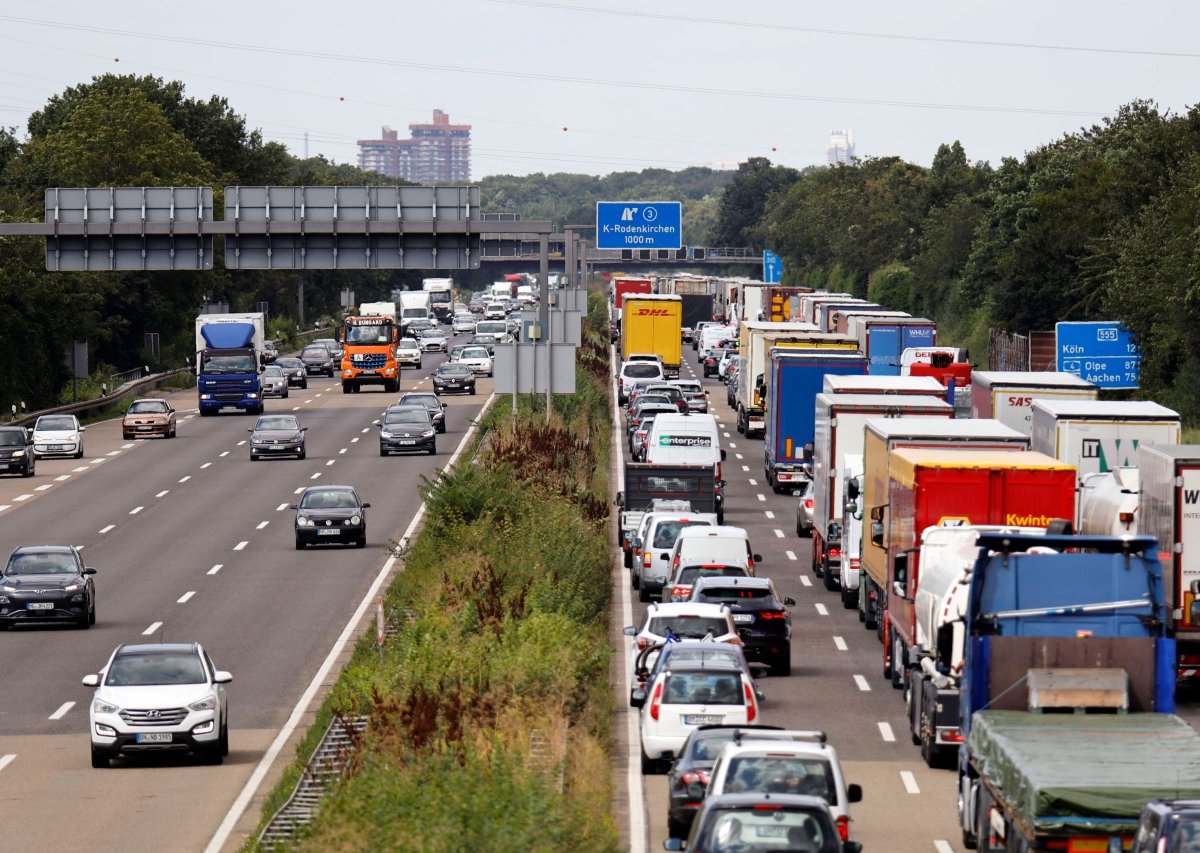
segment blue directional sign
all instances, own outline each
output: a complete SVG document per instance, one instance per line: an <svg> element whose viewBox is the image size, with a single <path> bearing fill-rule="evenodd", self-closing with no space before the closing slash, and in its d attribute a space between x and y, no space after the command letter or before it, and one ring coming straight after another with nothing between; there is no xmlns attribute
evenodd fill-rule
<svg viewBox="0 0 1200 853"><path fill-rule="evenodd" d="M682 245L682 219L681 202L673 201L641 202L637 201L619 202L602 202L596 204L597 241L596 249L680 249Z"/></svg>
<svg viewBox="0 0 1200 853"><path fill-rule="evenodd" d="M1113 321L1095 322L1060 322L1056 324L1056 358L1058 370L1075 374L1101 388L1116 389L1134 389L1139 387L1141 354L1130 333L1121 323Z"/></svg>
<svg viewBox="0 0 1200 853"><path fill-rule="evenodd" d="M763 275L762 280L767 283L777 283L781 282L783 269L783 263L782 258L775 253L769 250L763 250Z"/></svg>

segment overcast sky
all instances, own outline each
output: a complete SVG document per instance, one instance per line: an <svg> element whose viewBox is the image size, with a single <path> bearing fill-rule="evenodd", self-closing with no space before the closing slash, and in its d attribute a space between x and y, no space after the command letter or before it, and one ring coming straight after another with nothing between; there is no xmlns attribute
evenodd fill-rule
<svg viewBox="0 0 1200 853"><path fill-rule="evenodd" d="M970 158L996 163L1098 121L1132 99L1153 99L1163 108L1179 112L1200 99L1200 3L1195 0L1003 0L858 1L851 3L690 0L472 0L317 2L310 0L184 3L134 0L58 0L54 4L0 4L0 123L18 126L52 94L106 72L149 74L182 81L193 98L220 94L254 126L298 155L320 153L337 162L357 162L357 138L377 138L384 124L406 132L408 123L428 121L435 107L473 128L472 176L561 171L592 173L726 163L761 155L796 168L823 162L831 129L853 129L859 156L895 155L928 165L939 143L961 140Z"/></svg>

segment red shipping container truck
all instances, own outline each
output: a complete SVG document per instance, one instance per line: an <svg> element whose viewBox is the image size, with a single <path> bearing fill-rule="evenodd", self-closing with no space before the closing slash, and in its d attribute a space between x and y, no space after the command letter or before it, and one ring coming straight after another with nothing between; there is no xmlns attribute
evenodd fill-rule
<svg viewBox="0 0 1200 853"><path fill-rule="evenodd" d="M652 290L652 282L650 278L634 277L614 274L611 278L611 282L614 289L615 306L619 311L623 306L623 297L628 293L643 294L650 294Z"/></svg>

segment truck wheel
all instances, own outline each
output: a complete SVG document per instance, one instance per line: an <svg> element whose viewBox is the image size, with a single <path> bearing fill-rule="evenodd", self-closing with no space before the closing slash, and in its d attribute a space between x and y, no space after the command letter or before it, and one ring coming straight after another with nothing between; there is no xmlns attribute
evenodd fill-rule
<svg viewBox="0 0 1200 853"><path fill-rule="evenodd" d="M844 609L854 609L857 605L857 590L848 590L843 583L840 592L842 605Z"/></svg>
<svg viewBox="0 0 1200 853"><path fill-rule="evenodd" d="M347 394L351 393L351 384L347 382L343 381L342 384L342 393Z"/></svg>
<svg viewBox="0 0 1200 853"><path fill-rule="evenodd" d="M744 410L739 408L736 419L736 429L739 434L746 434L746 423Z"/></svg>
<svg viewBox="0 0 1200 853"><path fill-rule="evenodd" d="M931 729L922 713L920 720L920 725L919 736L913 739L919 741L921 754L924 761L929 768L936 768L940 763L939 759L940 757L930 730Z"/></svg>
<svg viewBox="0 0 1200 853"><path fill-rule="evenodd" d="M905 662L905 649L903 643L897 638L893 638L892 649L893 649L891 658L892 668L891 682L894 689L901 689L904 685L904 676L906 667Z"/></svg>
<svg viewBox="0 0 1200 853"><path fill-rule="evenodd" d="M964 827L967 810L965 805L961 788L963 781L960 777L959 782L959 790L957 798L957 810L960 827L963 846L967 849L976 849L977 845L977 836L972 832Z"/></svg>

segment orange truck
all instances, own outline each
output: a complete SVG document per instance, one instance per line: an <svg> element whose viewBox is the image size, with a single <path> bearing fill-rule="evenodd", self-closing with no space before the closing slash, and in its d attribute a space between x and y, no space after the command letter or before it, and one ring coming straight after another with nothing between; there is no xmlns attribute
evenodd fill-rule
<svg viewBox="0 0 1200 853"><path fill-rule="evenodd" d="M382 385L385 393L396 393L399 389L400 369L395 357L395 345L399 337L394 316L381 315L377 316L352 316L344 318L339 334L339 339L343 347L343 355L341 363L342 393L358 393L364 385Z"/></svg>

